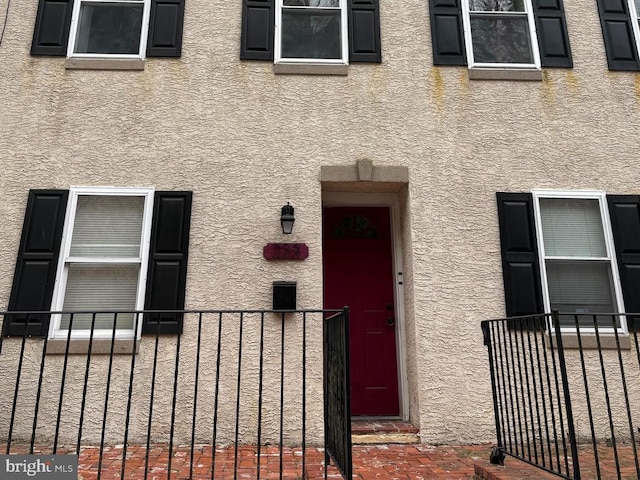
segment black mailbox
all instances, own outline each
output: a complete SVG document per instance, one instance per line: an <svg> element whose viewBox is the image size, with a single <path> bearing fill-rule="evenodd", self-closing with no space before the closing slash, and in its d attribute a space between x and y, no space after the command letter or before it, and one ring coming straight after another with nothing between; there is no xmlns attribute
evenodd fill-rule
<svg viewBox="0 0 640 480"><path fill-rule="evenodd" d="M275 281L273 284L273 310L278 311L289 311L296 310L296 282L280 281Z"/></svg>

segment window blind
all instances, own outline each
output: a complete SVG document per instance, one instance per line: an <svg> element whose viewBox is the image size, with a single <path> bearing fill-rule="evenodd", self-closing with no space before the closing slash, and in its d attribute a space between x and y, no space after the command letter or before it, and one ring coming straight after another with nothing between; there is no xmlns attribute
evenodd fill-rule
<svg viewBox="0 0 640 480"><path fill-rule="evenodd" d="M144 204L144 196L103 196L79 195L77 201L77 205L70 252L71 257L139 257L141 239Z"/></svg>
<svg viewBox="0 0 640 480"><path fill-rule="evenodd" d="M599 203L597 199L570 199L540 198L540 212L542 227L545 256L586 257L606 257L607 255Z"/></svg>
<svg viewBox="0 0 640 480"><path fill-rule="evenodd" d="M130 311L135 310L137 287L140 264L124 264L116 265L73 263L68 266L68 274L63 311L110 311L123 310ZM95 329L112 329L114 316L117 318L116 329L133 329L133 320L134 314L100 314L96 316ZM91 329L92 314L75 314L73 321L72 330ZM69 328L70 315L63 315L60 328L64 330Z"/></svg>

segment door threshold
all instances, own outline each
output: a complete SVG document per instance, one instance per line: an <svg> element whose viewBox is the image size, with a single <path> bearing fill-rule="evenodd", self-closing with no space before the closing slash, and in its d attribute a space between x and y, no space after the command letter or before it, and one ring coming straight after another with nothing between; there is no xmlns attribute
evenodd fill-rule
<svg viewBox="0 0 640 480"><path fill-rule="evenodd" d="M386 418L369 418L358 417L352 418L351 431L353 444L414 444L420 442L419 429L410 423L398 419Z"/></svg>

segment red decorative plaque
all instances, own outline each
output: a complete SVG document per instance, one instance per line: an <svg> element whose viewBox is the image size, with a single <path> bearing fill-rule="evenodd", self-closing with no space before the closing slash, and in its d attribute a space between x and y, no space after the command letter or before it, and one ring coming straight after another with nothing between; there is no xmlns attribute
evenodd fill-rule
<svg viewBox="0 0 640 480"><path fill-rule="evenodd" d="M263 247L263 254L266 259L271 260L303 260L307 258L309 250L307 245L303 243L269 243Z"/></svg>

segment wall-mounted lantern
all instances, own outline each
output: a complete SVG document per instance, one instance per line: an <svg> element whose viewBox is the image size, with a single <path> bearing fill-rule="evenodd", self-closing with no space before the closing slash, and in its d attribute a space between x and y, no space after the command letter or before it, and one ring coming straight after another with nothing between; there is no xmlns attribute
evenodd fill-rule
<svg viewBox="0 0 640 480"><path fill-rule="evenodd" d="M281 212L281 222L282 230L284 234L292 234L293 225L295 221L294 212L294 208L287 201L287 205L283 206Z"/></svg>

